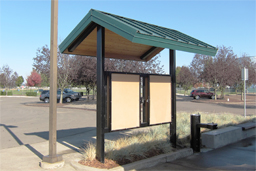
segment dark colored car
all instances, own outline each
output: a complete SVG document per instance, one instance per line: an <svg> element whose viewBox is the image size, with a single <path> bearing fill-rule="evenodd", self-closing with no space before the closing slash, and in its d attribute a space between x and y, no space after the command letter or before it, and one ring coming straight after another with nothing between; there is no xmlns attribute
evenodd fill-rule
<svg viewBox="0 0 256 171"><path fill-rule="evenodd" d="M192 90L191 95L194 99L198 99L202 97L204 97L214 99L215 97L214 93L209 92L208 90Z"/></svg>
<svg viewBox="0 0 256 171"><path fill-rule="evenodd" d="M38 89L37 91L40 93L44 91L43 89Z"/></svg>
<svg viewBox="0 0 256 171"><path fill-rule="evenodd" d="M49 90L46 90L42 91L42 92L39 99L42 101L46 102L44 103L49 103L50 96L50 92ZM71 96L73 95L68 93L63 92L63 97L61 98L65 101L69 103L73 100ZM57 92L57 100L60 100L61 92L59 89Z"/></svg>
<svg viewBox="0 0 256 171"><path fill-rule="evenodd" d="M81 98L82 94L78 92L75 92L70 89L64 89L64 92L70 94L72 99L72 100L76 100L77 101Z"/></svg>

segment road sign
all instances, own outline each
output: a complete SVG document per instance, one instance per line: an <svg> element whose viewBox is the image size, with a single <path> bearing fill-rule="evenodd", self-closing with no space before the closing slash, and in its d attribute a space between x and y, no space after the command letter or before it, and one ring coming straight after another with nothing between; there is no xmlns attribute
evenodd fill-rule
<svg viewBox="0 0 256 171"><path fill-rule="evenodd" d="M248 73L248 69L247 68L243 68L241 73L242 79L243 81L245 76L245 80L248 80L248 76L249 78Z"/></svg>

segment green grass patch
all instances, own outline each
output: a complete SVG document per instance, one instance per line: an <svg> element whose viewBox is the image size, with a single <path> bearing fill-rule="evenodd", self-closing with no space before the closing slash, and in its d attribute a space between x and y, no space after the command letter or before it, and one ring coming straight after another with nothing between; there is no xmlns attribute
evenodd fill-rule
<svg viewBox="0 0 256 171"><path fill-rule="evenodd" d="M110 159L115 161L119 164L123 164L128 163L156 155L170 152L173 150L169 141L170 134L169 131L169 124L160 125L147 128L142 131L138 131L133 133L129 136L124 137L111 141L105 142L105 158ZM218 128L234 125L250 121L255 120L255 116L248 116L245 118L242 116L229 113L216 114L212 114L200 112L201 118L201 123L209 123L213 122L218 124ZM185 112L178 112L177 115L177 144L184 147L189 147L190 145L189 139L190 135L190 117L191 113ZM93 161L96 157L96 145L90 142L82 149L84 161ZM202 128L201 132L209 130Z"/></svg>
<svg viewBox="0 0 256 171"><path fill-rule="evenodd" d="M7 91L7 94L8 96L13 95L12 91ZM6 95L6 91L3 92L2 90L0 94L2 96Z"/></svg>
<svg viewBox="0 0 256 171"><path fill-rule="evenodd" d="M29 96L37 96L37 92L26 92L26 95Z"/></svg>

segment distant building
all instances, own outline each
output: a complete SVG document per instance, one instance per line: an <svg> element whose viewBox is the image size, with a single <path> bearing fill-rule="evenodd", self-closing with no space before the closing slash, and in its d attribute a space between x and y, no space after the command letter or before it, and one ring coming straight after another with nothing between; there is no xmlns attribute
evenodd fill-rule
<svg viewBox="0 0 256 171"><path fill-rule="evenodd" d="M253 63L256 63L256 56L248 56L248 58L250 58ZM239 63L241 60L241 56L239 59L238 57Z"/></svg>
<svg viewBox="0 0 256 171"><path fill-rule="evenodd" d="M250 56L252 57L248 57L250 58L252 62L256 63L256 56Z"/></svg>

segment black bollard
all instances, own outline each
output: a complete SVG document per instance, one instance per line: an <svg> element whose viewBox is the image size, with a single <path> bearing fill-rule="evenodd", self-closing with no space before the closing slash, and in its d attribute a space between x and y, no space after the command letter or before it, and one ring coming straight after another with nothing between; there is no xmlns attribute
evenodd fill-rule
<svg viewBox="0 0 256 171"><path fill-rule="evenodd" d="M195 152L200 152L200 127L197 126L197 124L200 124L200 115L198 114L192 114L191 117L191 130L190 143L191 147L194 151Z"/></svg>
<svg viewBox="0 0 256 171"><path fill-rule="evenodd" d="M198 114L192 114L191 117L191 131L190 142L191 148L192 148L194 152L200 152L201 136L200 128L203 127L203 128L207 128L213 130L213 129L217 129L217 124L213 123L209 123L205 124L206 123L200 123L200 115Z"/></svg>

